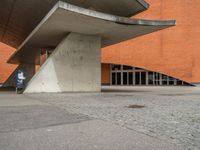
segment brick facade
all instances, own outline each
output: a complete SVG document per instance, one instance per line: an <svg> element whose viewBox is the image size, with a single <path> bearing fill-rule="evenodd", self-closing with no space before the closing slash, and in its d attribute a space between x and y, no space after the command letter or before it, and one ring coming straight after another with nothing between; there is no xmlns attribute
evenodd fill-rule
<svg viewBox="0 0 200 150"><path fill-rule="evenodd" d="M200 1L198 0L147 0L148 3L150 3L150 9L140 14L136 17L140 18L149 19L173 19L177 20L177 26L155 33L147 35L112 46L106 48L102 50L102 62L105 63L124 64L128 65L142 68L158 72L192 83L200 83L200 21L199 13Z"/></svg>
<svg viewBox="0 0 200 150"><path fill-rule="evenodd" d="M16 67L16 65L7 64L6 62L10 56L15 50L15 49L6 45L2 43L0 43L0 84L4 82L5 82L5 81L11 74L15 69Z"/></svg>

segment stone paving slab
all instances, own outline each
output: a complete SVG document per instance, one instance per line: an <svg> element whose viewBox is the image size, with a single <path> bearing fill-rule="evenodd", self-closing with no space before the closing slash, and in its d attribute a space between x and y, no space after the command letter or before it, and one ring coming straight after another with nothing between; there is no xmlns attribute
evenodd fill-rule
<svg viewBox="0 0 200 150"><path fill-rule="evenodd" d="M74 124L70 124L37 129L33 130L25 130L20 132L0 133L0 145L1 149L6 150L178 150L182 150L182 148L175 146L164 141L159 140L148 136L131 131L109 123L97 120L89 120L91 121L86 121Z"/></svg>
<svg viewBox="0 0 200 150"><path fill-rule="evenodd" d="M40 128L44 128L50 126L56 126L66 124L73 124L78 123L84 121L90 120L90 118L86 116L82 115L68 113L68 112L53 106L47 105L34 105L30 106L18 106L0 107L0 133L9 132L15 132L19 131L35 129Z"/></svg>
<svg viewBox="0 0 200 150"><path fill-rule="evenodd" d="M20 106L35 105L47 105L47 104L40 101L26 96L21 94L17 94L13 91L0 91L0 107L7 106Z"/></svg>

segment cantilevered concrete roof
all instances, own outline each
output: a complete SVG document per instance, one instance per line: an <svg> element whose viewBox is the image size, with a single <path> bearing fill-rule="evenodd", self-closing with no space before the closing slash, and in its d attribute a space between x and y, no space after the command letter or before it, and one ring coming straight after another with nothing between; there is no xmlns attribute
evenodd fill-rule
<svg viewBox="0 0 200 150"><path fill-rule="evenodd" d="M30 33L38 24L52 8L57 2L59 0L0 0L0 41L16 48L21 44ZM98 11L115 15L124 16L131 16L143 11L148 8L148 4L143 0L61 0L81 7Z"/></svg>
<svg viewBox="0 0 200 150"><path fill-rule="evenodd" d="M53 49L59 44L65 36L71 32L93 35L100 35L102 38L102 47L108 46L113 44L133 38L143 35L166 28L175 25L175 21L151 21L147 20L133 19L111 15L79 7L63 2L58 2L53 8L28 37L21 45L18 49L14 55L12 55L8 62L11 63L19 63L21 62L32 63L36 62L37 64L38 57L42 49L48 48Z"/></svg>

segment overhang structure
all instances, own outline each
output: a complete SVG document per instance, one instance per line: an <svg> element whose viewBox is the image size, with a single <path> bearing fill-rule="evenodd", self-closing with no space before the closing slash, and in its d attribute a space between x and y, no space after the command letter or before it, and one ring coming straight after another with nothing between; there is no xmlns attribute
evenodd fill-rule
<svg viewBox="0 0 200 150"><path fill-rule="evenodd" d="M165 20L161 21L149 20L136 19L121 17L113 15L103 13L83 8L63 2L59 1L46 16L39 24L31 33L28 37L20 46L17 50L11 57L7 62L15 64L20 63L34 63L38 64L40 53L42 49L55 49L62 39L68 34L72 32L75 33L79 33L89 35L97 35L101 36L102 40L101 48L103 47L111 45L127 40L140 36L153 32L175 25L175 21L171 20Z"/></svg>
<svg viewBox="0 0 200 150"><path fill-rule="evenodd" d="M59 0L0 0L0 41L17 49L19 46L25 39L30 33L39 23L46 15ZM143 0L62 0L62 1L78 6L88 9L94 10L115 15L124 16L129 17L148 9L149 5Z"/></svg>

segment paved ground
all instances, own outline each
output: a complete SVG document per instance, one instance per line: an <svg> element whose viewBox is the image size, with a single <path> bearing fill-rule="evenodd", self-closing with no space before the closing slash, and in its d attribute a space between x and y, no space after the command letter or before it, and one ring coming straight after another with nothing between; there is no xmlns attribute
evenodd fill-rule
<svg viewBox="0 0 200 150"><path fill-rule="evenodd" d="M129 87L125 88L113 87L111 88L103 87L103 93L82 93L46 94L16 95L10 92L0 92L0 146L2 150L9 150L13 149L18 150L64 150L62 149L92 150L96 149L100 150L105 149L115 150L119 149L132 150L168 150L172 149L175 150L182 149L200 150L200 88L188 87ZM144 105L144 108L128 108L129 105Z"/></svg>

